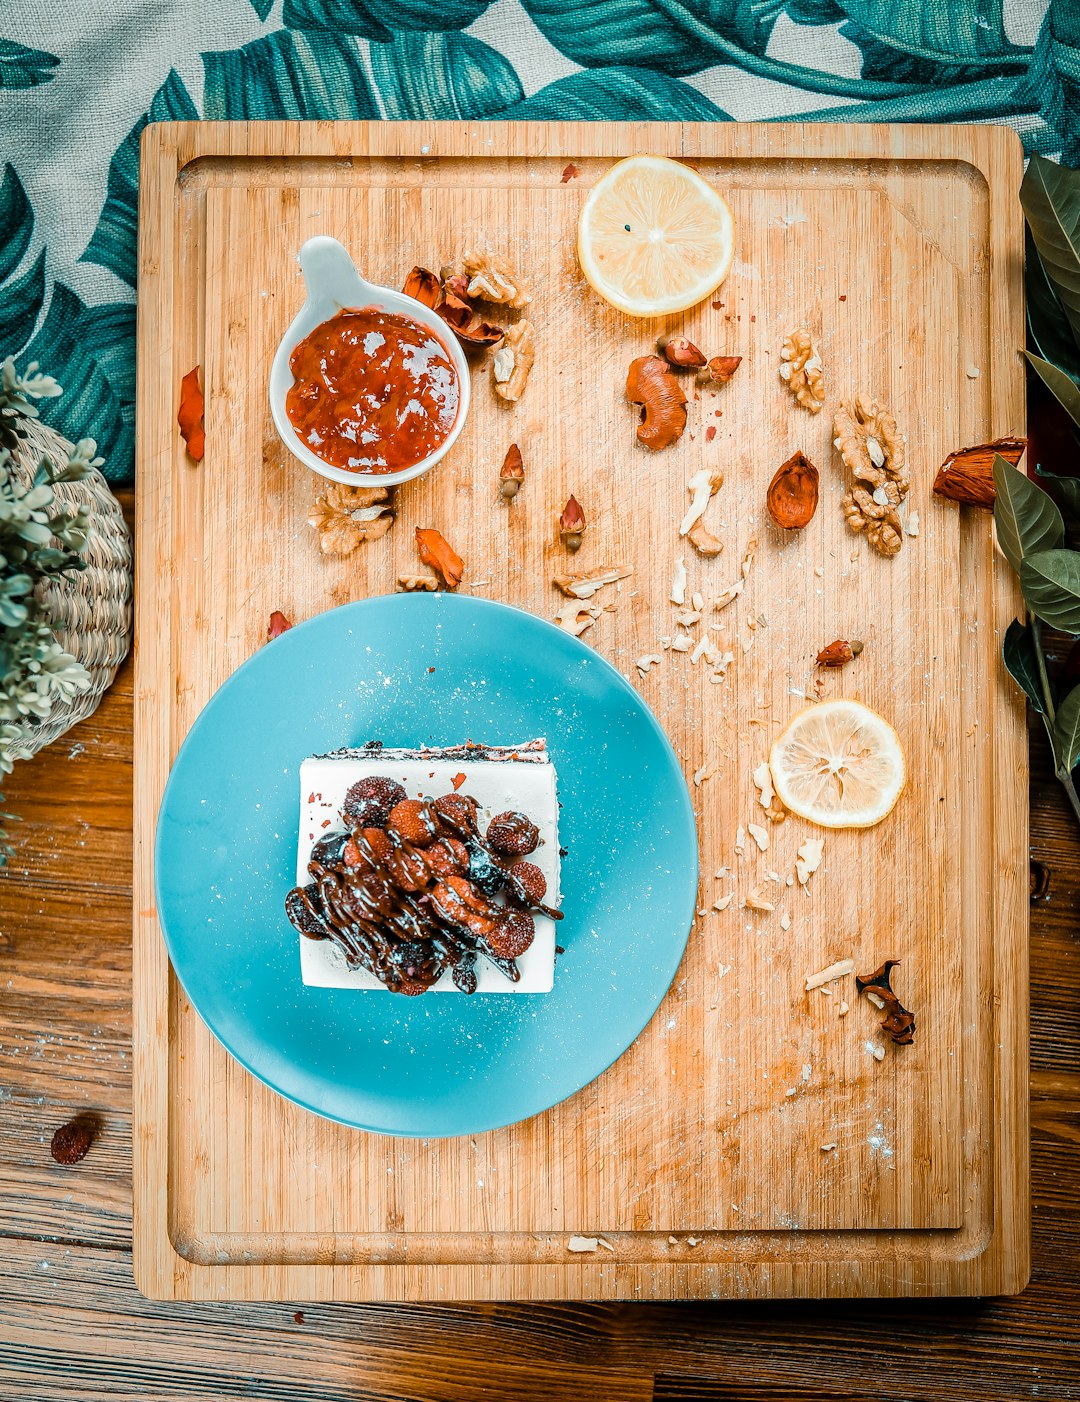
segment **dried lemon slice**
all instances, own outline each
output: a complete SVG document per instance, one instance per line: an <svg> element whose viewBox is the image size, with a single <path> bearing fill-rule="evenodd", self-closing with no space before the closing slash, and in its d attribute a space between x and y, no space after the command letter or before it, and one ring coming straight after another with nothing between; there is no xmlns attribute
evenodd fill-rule
<svg viewBox="0 0 1080 1402"><path fill-rule="evenodd" d="M642 155L624 159L611 168L591 190L581 211L578 234L578 255L583 274L594 289L611 304L634 317L659 316L684 310L706 299L727 276L734 253L734 220L727 202L712 186L688 166L668 158Z"/></svg>
<svg viewBox="0 0 1080 1402"><path fill-rule="evenodd" d="M853 700L837 699L811 706L795 716L771 748L769 764L776 793L789 810L819 825L830 828L869 827L881 821L893 808L905 784L905 759L899 737L891 725L867 706Z"/></svg>

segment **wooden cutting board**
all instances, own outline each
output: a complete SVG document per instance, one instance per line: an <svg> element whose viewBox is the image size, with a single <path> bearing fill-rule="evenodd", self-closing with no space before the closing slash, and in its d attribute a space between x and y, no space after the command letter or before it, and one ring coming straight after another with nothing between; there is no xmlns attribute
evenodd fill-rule
<svg viewBox="0 0 1080 1402"><path fill-rule="evenodd" d="M1026 752L1022 701L999 666L1000 636L1018 603L985 515L931 498L933 473L950 449L1023 430L1021 146L1006 129L777 125L201 123L151 125L144 134L140 197L135 946L135 1271L145 1293L164 1298L458 1299L977 1294L1019 1290L1028 1277ZM154 821L170 763L213 690L263 642L271 609L300 620L338 603L390 590L415 564L413 526L439 526L467 561L468 588L551 617L559 600L550 581L566 565L554 518L572 490L591 522L577 568L628 560L636 570L585 637L638 685L694 776L702 855L701 908L680 973L650 1026L615 1067L570 1101L520 1126L471 1138L424 1142L375 1137L320 1120L275 1096L230 1059L207 1032L171 972L156 919L152 870ZM294 252L315 232L342 238L371 280L398 287L414 262L437 268L480 238L521 266L535 290L536 368L516 408L495 401L488 366L475 371L473 412L458 446L436 472L398 490L396 528L345 561L321 557L306 516L319 484L285 453L270 424L265 383L273 350L303 298ZM615 158L643 150L685 157L729 196L738 224L738 258L716 301L671 321L710 353L741 354L744 364L724 392L693 401L683 440L658 455L637 445L624 374L664 326L616 314L581 281L573 246L584 193ZM738 826L761 816L750 776L781 726L814 692L816 651L838 636L867 642L857 663L822 678L824 695L856 695L894 721L906 747L911 784L890 819L869 833L825 834L824 864L805 890L785 884L810 827L793 818L773 830L769 851L733 850ZM831 408L861 390L889 405L907 436L919 530L895 561L881 559L845 529L839 505L844 479L831 446ZM721 684L657 641L675 631L670 593L675 556L686 553L691 587L711 600L736 579L750 539L758 544L744 595L708 621L736 657ZM848 981L828 996L803 991L805 975L846 956L863 972L898 957L897 990L919 1018L916 1044L872 1057L879 1017ZM778 464L800 447L822 468L822 505L808 530L783 540L764 514L764 490ZM799 325L812 329L826 369L827 411L815 417L796 407L777 376L782 338ZM708 518L727 548L705 561L677 541L688 477L710 464L727 477ZM175 427L180 377L201 364L207 398L205 460L191 464ZM511 440L523 448L527 483L511 508L498 500L496 473ZM775 913L753 914L740 902L760 882L774 892ZM634 659L656 651L664 660L641 678ZM594 1251L571 1251L572 1235L604 1238Z"/></svg>

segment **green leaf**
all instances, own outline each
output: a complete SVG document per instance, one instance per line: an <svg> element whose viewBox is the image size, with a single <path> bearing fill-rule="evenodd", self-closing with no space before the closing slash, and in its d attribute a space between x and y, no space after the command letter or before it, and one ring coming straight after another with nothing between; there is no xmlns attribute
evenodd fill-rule
<svg viewBox="0 0 1080 1402"><path fill-rule="evenodd" d="M0 284L7 280L20 264L31 242L34 226L33 211L17 172L10 163L5 163L3 177L0 187Z"/></svg>
<svg viewBox="0 0 1080 1402"><path fill-rule="evenodd" d="M257 14L260 20L265 21L273 7L275 0L250 0L252 7ZM288 25L288 19L284 22Z"/></svg>
<svg viewBox="0 0 1080 1402"><path fill-rule="evenodd" d="M1062 508L1064 516L1071 521L1080 523L1080 478L1058 475L1046 471L1036 463L1035 471L1040 480L1051 484L1062 494Z"/></svg>
<svg viewBox="0 0 1080 1402"><path fill-rule="evenodd" d="M401 33L390 43L372 43L369 48L371 75L382 116L388 119L474 119L504 115L504 110L523 99L524 91L515 69L502 54L469 34Z"/></svg>
<svg viewBox="0 0 1080 1402"><path fill-rule="evenodd" d="M1034 154L1031 159L1021 187L1020 198L1047 276L1060 298L1076 341L1080 346L1080 172L1069 170Z"/></svg>
<svg viewBox="0 0 1080 1402"><path fill-rule="evenodd" d="M393 39L395 31L460 31L474 23L489 6L493 0L441 0L437 5L428 0L285 0L282 16L282 24L289 29L321 29L362 36L378 42L387 42Z"/></svg>
<svg viewBox="0 0 1080 1402"><path fill-rule="evenodd" d="M905 84L877 83L824 71L811 59L806 66L772 58L766 52L776 19L785 10L785 0L522 0L524 8L548 41L563 55L585 68L638 68L673 76L692 74L721 63L736 64L746 72L808 90L867 100L900 95L907 90Z"/></svg>
<svg viewBox="0 0 1080 1402"><path fill-rule="evenodd" d="M1080 760L1080 685L1071 691L1057 709L1054 726L1054 740L1059 762L1066 771L1071 772Z"/></svg>
<svg viewBox="0 0 1080 1402"><path fill-rule="evenodd" d="M45 253L43 249L28 269L20 276L6 283L0 291L0 345L7 350L18 351L29 338L38 319L45 297Z"/></svg>
<svg viewBox="0 0 1080 1402"><path fill-rule="evenodd" d="M95 439L106 462L102 470L111 481L131 481L134 449L133 404L124 402L105 367L117 355L135 356L128 317L126 334L120 318L113 329L123 337L123 352L119 347L91 345L86 327L96 325L93 317L87 322L87 310L79 297L64 284L57 282L45 319L18 362L40 361L65 386L63 395L40 404L41 421L49 423L73 442L89 437Z"/></svg>
<svg viewBox="0 0 1080 1402"><path fill-rule="evenodd" d="M1031 103L1038 116L1036 122L1023 124L1022 131L1026 151L1052 155L1067 166L1075 167L1080 161L1080 105L1076 99L1080 90L1080 26L1077 22L1075 5L1071 6L1072 18L1070 25L1067 5L1055 4L1044 16L1027 72L1017 85L1016 97L1018 108L1026 110Z"/></svg>
<svg viewBox="0 0 1080 1402"><path fill-rule="evenodd" d="M982 122L1011 120L1038 109L1033 97L1027 106L1018 104L1015 79L994 77L964 84L932 87L908 87L886 100L866 100L853 104L791 112L774 120L789 122L815 121L848 123L915 122L923 123Z"/></svg>
<svg viewBox="0 0 1080 1402"><path fill-rule="evenodd" d="M352 36L333 33L280 30L235 49L201 54L205 73L203 116L215 120L244 120L364 119L381 117L366 72L363 47Z"/></svg>
<svg viewBox="0 0 1080 1402"><path fill-rule="evenodd" d="M1015 571L1019 574L1022 560L1033 553L1056 551L1064 542L1064 524L1059 510L1049 495L999 455L994 455L993 472L996 495L994 515L998 544Z"/></svg>
<svg viewBox="0 0 1080 1402"><path fill-rule="evenodd" d="M1030 628L1015 619L1010 625L1003 641L1002 653L1004 664L1012 677L1026 694L1033 708L1041 714L1045 714L1045 703L1042 693L1033 637Z"/></svg>
<svg viewBox="0 0 1080 1402"><path fill-rule="evenodd" d="M1080 554L1066 549L1049 549L1024 556L1020 568L1020 580L1022 592L1030 610L1051 627L1072 635L1080 634Z"/></svg>
<svg viewBox="0 0 1080 1402"><path fill-rule="evenodd" d="M1025 350L1022 352L1047 387L1078 426L1080 426L1080 385L1062 370L1045 360Z"/></svg>
<svg viewBox="0 0 1080 1402"><path fill-rule="evenodd" d="M54 75L52 71L60 64L59 58L47 52L27 47L8 39L0 39L0 89L25 89L41 85L51 80Z"/></svg>
<svg viewBox="0 0 1080 1402"><path fill-rule="evenodd" d="M1029 227L1025 227L1025 288L1029 347L1041 358L1076 380L1080 380L1080 349L1073 337L1065 311L1047 276Z"/></svg>
<svg viewBox="0 0 1080 1402"><path fill-rule="evenodd" d="M137 228L137 195L140 139L143 130L150 121L195 120L199 114L178 75L172 70L155 95L147 113L141 116L115 153L110 164L105 202L95 230L79 260L107 268L133 288L136 282L137 260L136 240Z"/></svg>
<svg viewBox="0 0 1080 1402"><path fill-rule="evenodd" d="M1016 47L1007 39L1003 20L1003 0L950 0L946 3L911 3L906 0L838 0L840 8L862 29L888 47L919 58L946 65L982 66L999 70L1003 60L1026 62L1031 50Z"/></svg>
<svg viewBox="0 0 1080 1402"><path fill-rule="evenodd" d="M731 117L689 84L646 69L624 68L606 68L582 72L557 80L498 115L509 120L682 120L729 121Z"/></svg>

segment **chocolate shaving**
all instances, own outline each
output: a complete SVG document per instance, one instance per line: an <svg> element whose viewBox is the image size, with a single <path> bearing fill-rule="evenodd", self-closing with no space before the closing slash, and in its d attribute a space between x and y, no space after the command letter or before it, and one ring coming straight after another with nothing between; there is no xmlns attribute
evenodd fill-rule
<svg viewBox="0 0 1080 1402"><path fill-rule="evenodd" d="M882 1030L886 1032L893 1042L902 1046L913 1043L916 1023L914 1015L902 1005L891 987L891 970L900 963L896 960L887 960L869 976L856 976L856 984L860 993L872 992L884 1003L886 1014L881 1023Z"/></svg>

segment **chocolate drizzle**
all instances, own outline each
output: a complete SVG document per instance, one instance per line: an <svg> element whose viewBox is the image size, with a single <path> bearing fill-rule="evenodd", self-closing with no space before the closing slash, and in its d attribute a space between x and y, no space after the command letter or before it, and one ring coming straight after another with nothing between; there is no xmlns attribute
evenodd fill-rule
<svg viewBox="0 0 1080 1402"><path fill-rule="evenodd" d="M387 826L350 826L346 831L328 833L315 845L307 869L309 882L290 891L284 904L289 921L304 937L334 942L351 968L365 968L392 991L413 995L425 992L450 968L456 986L466 994L476 991L476 956L483 955L513 983L521 979L515 957L531 944L533 909L559 921L563 913L543 903L543 878L532 864L523 864L522 879L515 878L513 857L493 852L478 832L476 803L470 796L454 792L430 804L401 804L401 809L423 810L402 815L424 820L413 841L396 828L393 813ZM535 829L524 814L503 814L500 818L520 820L514 827ZM505 906L493 898L505 891ZM346 824L356 821L346 812Z"/></svg>

